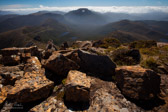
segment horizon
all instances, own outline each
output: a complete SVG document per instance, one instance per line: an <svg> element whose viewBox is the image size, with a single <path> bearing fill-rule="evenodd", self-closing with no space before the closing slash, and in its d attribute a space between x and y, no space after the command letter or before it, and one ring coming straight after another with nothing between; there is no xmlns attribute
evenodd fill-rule
<svg viewBox="0 0 168 112"><path fill-rule="evenodd" d="M94 11L104 13L108 12L121 13L142 13L159 12L168 13L168 1L164 0L143 0L139 1L131 0L120 0L116 1L112 0L103 0L105 1L97 0L90 0L92 1L86 0L62 0L61 1L55 0L47 0L49 1L41 0L42 1L36 0L31 0L27 1L19 0L1 0L0 3L0 10L5 11L9 11L17 13L25 14L30 13L41 11L59 11L66 12L79 9L80 8L87 8Z"/></svg>

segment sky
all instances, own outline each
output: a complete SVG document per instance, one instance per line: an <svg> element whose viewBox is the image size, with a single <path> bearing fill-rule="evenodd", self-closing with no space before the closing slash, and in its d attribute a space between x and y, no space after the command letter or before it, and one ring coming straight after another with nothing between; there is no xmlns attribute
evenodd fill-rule
<svg viewBox="0 0 168 112"><path fill-rule="evenodd" d="M145 13L151 11L157 11L168 12L168 0L0 0L0 10L11 11L20 12L18 11L23 11L27 12L44 10L48 10L52 11L57 10L66 12L72 10L79 8L88 8L96 11L103 12L119 12L136 13L140 13L138 12Z"/></svg>

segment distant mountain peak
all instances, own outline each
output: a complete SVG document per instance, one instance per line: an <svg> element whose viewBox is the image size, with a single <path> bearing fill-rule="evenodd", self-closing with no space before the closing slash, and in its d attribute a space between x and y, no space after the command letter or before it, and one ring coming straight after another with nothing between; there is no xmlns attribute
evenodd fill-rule
<svg viewBox="0 0 168 112"><path fill-rule="evenodd" d="M79 8L81 9L74 10L69 12L68 14L79 16L92 15L94 13L92 11L86 8Z"/></svg>

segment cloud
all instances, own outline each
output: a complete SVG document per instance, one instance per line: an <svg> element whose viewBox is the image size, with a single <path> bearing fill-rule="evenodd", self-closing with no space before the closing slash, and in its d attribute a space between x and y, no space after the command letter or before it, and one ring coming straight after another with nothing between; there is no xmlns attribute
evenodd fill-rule
<svg viewBox="0 0 168 112"><path fill-rule="evenodd" d="M11 8L6 8L2 9L1 7L1 10L17 12L30 12L28 13L39 11L45 10L52 11L60 11L67 12L73 10L75 10L81 8L87 8L91 10L103 13L109 12L122 13L141 13L158 12L163 12L168 13L168 6L109 6L105 7L93 6L79 7L81 6L77 7L50 7L42 5L38 5L40 6L36 8L31 8L25 7L23 8L21 7L22 5L20 7L22 8L19 8L18 9L19 5L18 6L13 5L13 7L13 8L10 7ZM14 7L17 7L18 8L14 8Z"/></svg>
<svg viewBox="0 0 168 112"><path fill-rule="evenodd" d="M0 9L4 10L2 9L10 10L14 9L23 8L30 7L30 5L26 5L18 4L14 4L12 5L2 5L1 4Z"/></svg>

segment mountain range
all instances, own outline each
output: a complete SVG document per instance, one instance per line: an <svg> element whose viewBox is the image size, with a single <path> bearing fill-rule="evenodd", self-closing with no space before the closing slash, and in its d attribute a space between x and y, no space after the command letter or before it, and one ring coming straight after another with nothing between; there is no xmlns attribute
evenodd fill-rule
<svg viewBox="0 0 168 112"><path fill-rule="evenodd" d="M149 17L145 14L134 15L117 13L103 13L95 12L85 8L80 8L82 9L75 10L65 13L57 11L41 11L34 13L26 15L8 14L10 15L0 15L0 48L10 47L17 46L17 47L24 46L28 43L33 43L43 48L46 44L49 39L53 40L55 44L59 45L65 41L86 40L94 40L103 38L108 37L113 37L118 39L122 42L128 42L136 40L153 40L165 42L168 42L168 21L166 21L166 14L159 14L163 16L156 17L154 13L153 16Z"/></svg>

